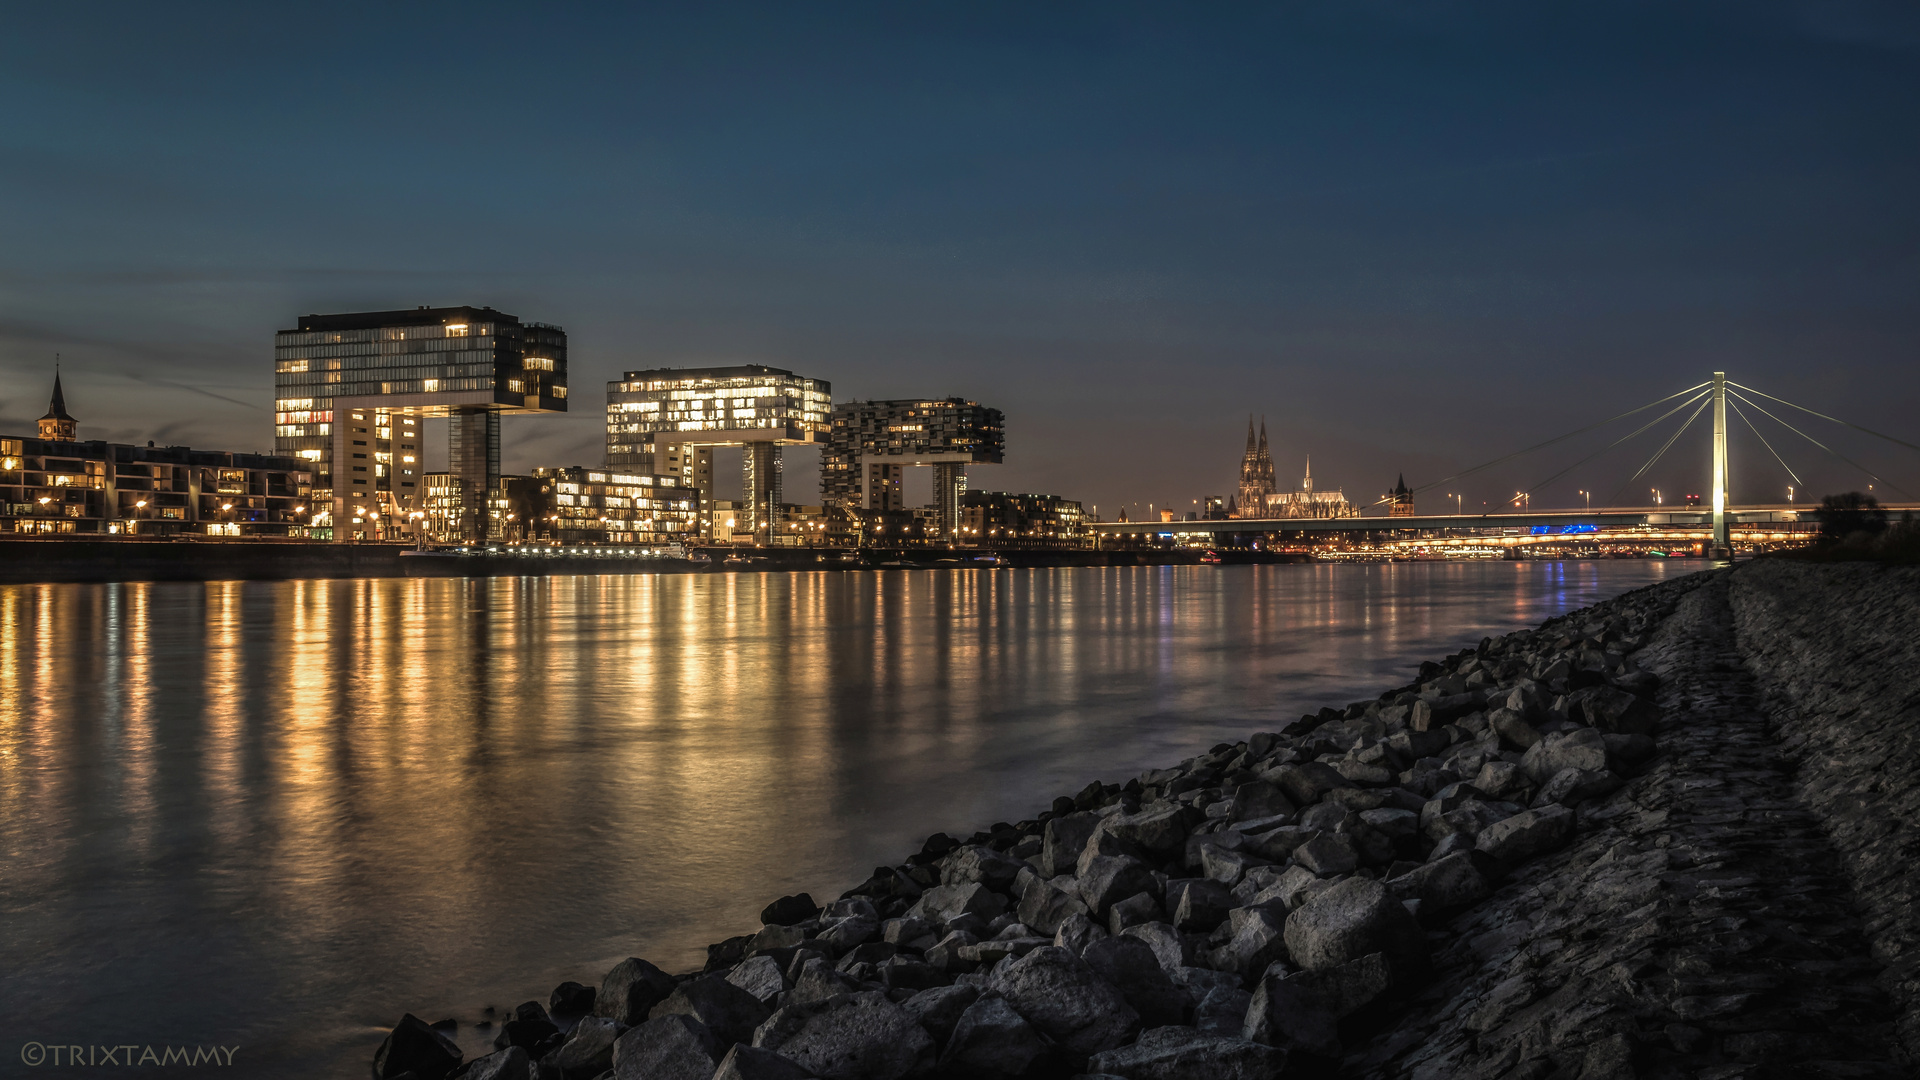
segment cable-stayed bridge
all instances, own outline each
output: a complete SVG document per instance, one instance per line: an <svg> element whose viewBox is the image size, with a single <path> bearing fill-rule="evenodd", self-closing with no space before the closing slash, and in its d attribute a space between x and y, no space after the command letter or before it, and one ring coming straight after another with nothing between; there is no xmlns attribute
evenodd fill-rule
<svg viewBox="0 0 1920 1080"><path fill-rule="evenodd" d="M1751 430L1785 474L1800 486L1802 480L1741 407L1742 403L1874 482L1905 497L1907 502L1881 504L1892 513L1920 510L1920 499L1813 437L1755 399L1862 432L1917 452L1920 446L1727 380L1724 372L1715 372L1710 380L1592 424L1411 489L1414 496L1439 489L1472 475L1668 405L1663 412L1514 496L1498 514L1391 515L1391 497L1374 502L1355 517L1241 517L1229 519L1095 523L1089 527L1099 536L1171 539L1267 533L1422 535L1427 546L1520 546L1565 542L1589 535L1594 541L1622 540L1691 543L1700 541L1713 556L1730 556L1733 544L1793 540L1816 531L1815 504L1730 505L1727 494L1729 411ZM1531 496L1557 479L1655 428L1690 408L1684 420L1598 509L1531 511ZM1712 423L1706 506L1621 506L1616 500L1647 473L1696 421L1711 409Z"/></svg>

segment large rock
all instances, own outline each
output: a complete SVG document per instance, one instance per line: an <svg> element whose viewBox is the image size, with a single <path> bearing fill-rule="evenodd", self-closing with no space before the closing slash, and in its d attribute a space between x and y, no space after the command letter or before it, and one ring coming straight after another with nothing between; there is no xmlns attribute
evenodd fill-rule
<svg viewBox="0 0 1920 1080"><path fill-rule="evenodd" d="M968 845L950 854L941 861L941 885L951 885L973 883L984 885L997 892L1009 892L1018 873L1028 865L983 845Z"/></svg>
<svg viewBox="0 0 1920 1080"><path fill-rule="evenodd" d="M819 1002L784 1007L773 1014L754 1035L753 1046L778 1053L825 1080L893 1080L932 1066L934 1042L913 1016L879 992L863 992Z"/></svg>
<svg viewBox="0 0 1920 1080"><path fill-rule="evenodd" d="M1166 884L1167 906L1175 928L1190 933L1209 933L1227 918L1227 914L1235 905L1234 895L1226 885L1212 879L1177 879Z"/></svg>
<svg viewBox="0 0 1920 1080"><path fill-rule="evenodd" d="M819 916L821 907L813 901L809 894L802 893L796 895L784 896L766 907L760 915L760 922L764 925L774 925L787 926L805 922Z"/></svg>
<svg viewBox="0 0 1920 1080"><path fill-rule="evenodd" d="M462 1055L457 1044L409 1012L392 1030L377 1051L373 1060L373 1075L376 1080L392 1080L408 1073L423 1080L440 1080L461 1063Z"/></svg>
<svg viewBox="0 0 1920 1080"><path fill-rule="evenodd" d="M1356 786L1331 766L1317 761L1285 766L1266 775L1294 805L1305 806L1318 802L1323 795L1334 789Z"/></svg>
<svg viewBox="0 0 1920 1080"><path fill-rule="evenodd" d="M1660 717L1658 708L1636 694L1610 686L1593 686L1578 690L1568 696L1567 711L1570 716L1605 733L1652 735Z"/></svg>
<svg viewBox="0 0 1920 1080"><path fill-rule="evenodd" d="M1164 1027L1146 1031L1136 1044L1096 1055L1088 1064L1088 1073L1134 1080L1273 1080L1281 1075L1288 1061L1285 1051L1245 1039L1204 1033L1186 1027Z"/></svg>
<svg viewBox="0 0 1920 1080"><path fill-rule="evenodd" d="M1114 815L1101 827L1110 835L1157 860L1164 861L1179 857L1183 852L1193 819L1191 810L1184 806L1172 806L1126 815Z"/></svg>
<svg viewBox="0 0 1920 1080"><path fill-rule="evenodd" d="M1163 968L1168 971L1193 964L1192 947L1188 938L1179 933L1172 925L1161 922L1150 922L1127 928L1122 936L1136 939L1147 945Z"/></svg>
<svg viewBox="0 0 1920 1080"><path fill-rule="evenodd" d="M1321 832L1293 852L1293 862L1323 877L1351 873L1359 866L1359 854L1348 837L1330 832Z"/></svg>
<svg viewBox="0 0 1920 1080"><path fill-rule="evenodd" d="M543 1061L543 1071L547 1062L556 1066L563 1080L592 1080L612 1068L614 1048L622 1026L612 1019L603 1017L587 1017L573 1027L564 1043Z"/></svg>
<svg viewBox="0 0 1920 1080"><path fill-rule="evenodd" d="M1021 922L1036 931L1050 935L1057 931L1061 923L1073 915L1088 913L1087 905L1077 897L1054 886L1050 881L1037 880L1030 883L1017 908L1017 914Z"/></svg>
<svg viewBox="0 0 1920 1080"><path fill-rule="evenodd" d="M1076 880L1080 897L1095 920L1104 922L1113 904L1143 892L1158 892L1158 884L1150 869L1137 859L1125 856L1097 856L1084 862L1082 871Z"/></svg>
<svg viewBox="0 0 1920 1080"><path fill-rule="evenodd" d="M946 1042L940 1064L962 1075L990 1080L1021 1076L1047 1049L1046 1042L1033 1027L998 994L990 992L981 995L966 1008Z"/></svg>
<svg viewBox="0 0 1920 1080"><path fill-rule="evenodd" d="M916 917L943 926L963 915L975 915L984 920L991 920L1005 911L1007 904L1006 898L977 883L937 886L926 890L918 901L904 914L908 917Z"/></svg>
<svg viewBox="0 0 1920 1080"><path fill-rule="evenodd" d="M593 1015L613 1020L626 1027L635 1026L647 1019L651 1008L673 992L675 983L671 976L643 959L627 958L611 969L605 977L595 1000Z"/></svg>
<svg viewBox="0 0 1920 1080"><path fill-rule="evenodd" d="M980 994L979 988L969 985L957 984L918 992L901 1005L922 1026L939 1046L944 1046L966 1010Z"/></svg>
<svg viewBox="0 0 1920 1080"><path fill-rule="evenodd" d="M1211 965L1218 970L1234 972L1244 979L1256 978L1274 962L1287 958L1287 949L1281 917L1268 906L1235 909L1229 916L1231 935L1227 942L1214 950L1210 958Z"/></svg>
<svg viewBox="0 0 1920 1080"><path fill-rule="evenodd" d="M763 955L746 960L735 967L725 976L728 981L770 1007L779 994L789 988L781 967L773 957Z"/></svg>
<svg viewBox="0 0 1920 1080"><path fill-rule="evenodd" d="M793 1061L779 1054L742 1043L734 1046L722 1060L719 1067L712 1075L712 1080L810 1080L812 1074Z"/></svg>
<svg viewBox="0 0 1920 1080"><path fill-rule="evenodd" d="M669 997L654 1007L651 1016L686 1015L701 1021L724 1046L751 1040L755 1029L769 1017L771 1011L759 998L715 973L681 983Z"/></svg>
<svg viewBox="0 0 1920 1080"><path fill-rule="evenodd" d="M1555 850L1565 845L1573 834L1576 818L1574 812L1558 805L1551 805L1539 809L1529 810L1496 823L1481 831L1476 841L1477 848L1504 866L1512 866L1540 854Z"/></svg>
<svg viewBox="0 0 1920 1080"><path fill-rule="evenodd" d="M996 968L989 978L989 988L1000 994L1027 1020L1066 1051L1076 1062L1125 1042L1138 1029L1139 1017L1120 990L1098 976L1086 962L1063 948L1051 947L1036 949L1020 959Z"/></svg>
<svg viewBox="0 0 1920 1080"><path fill-rule="evenodd" d="M1103 819L1099 814L1081 811L1050 819L1044 827L1042 850L1040 856L1039 871L1045 878L1075 873L1080 857L1096 827Z"/></svg>
<svg viewBox="0 0 1920 1080"><path fill-rule="evenodd" d="M1186 1005L1185 998L1166 973L1153 949L1145 941L1122 935L1090 943L1080 956L1102 979L1120 989L1127 1002L1139 1015L1143 1026L1152 1027L1181 1023Z"/></svg>
<svg viewBox="0 0 1920 1080"><path fill-rule="evenodd" d="M1387 882L1388 887L1400 900L1416 900L1420 902L1422 919L1464 908L1490 895L1491 886L1475 865L1467 852L1457 852L1418 867Z"/></svg>
<svg viewBox="0 0 1920 1080"><path fill-rule="evenodd" d="M1550 735L1528 750L1521 761L1521 768L1536 785L1543 785L1555 774L1569 767L1590 772L1606 771L1609 763L1605 736L1601 731L1591 728L1582 728L1561 734Z"/></svg>
<svg viewBox="0 0 1920 1080"><path fill-rule="evenodd" d="M1326 970L1288 972L1276 966L1261 979L1247 1011L1242 1036L1250 1040L1329 1057L1337 1056L1341 1050L1337 1029L1338 1021L1378 998L1389 988L1392 972L1384 954L1373 953Z"/></svg>
<svg viewBox="0 0 1920 1080"><path fill-rule="evenodd" d="M612 1063L614 1080L710 1080L722 1050L721 1043L704 1023L687 1014L658 1015L620 1035L613 1046Z"/></svg>
<svg viewBox="0 0 1920 1080"><path fill-rule="evenodd" d="M791 1005L824 1001L839 995L855 992L859 989L858 983L846 975L833 969L828 962L818 957L809 957L804 960L791 989L783 1000L784 1004Z"/></svg>
<svg viewBox="0 0 1920 1080"><path fill-rule="evenodd" d="M533 1080L534 1070L533 1060L526 1050L518 1046L510 1046L505 1049L475 1060L464 1075L464 1080Z"/></svg>
<svg viewBox="0 0 1920 1080"><path fill-rule="evenodd" d="M1358 877L1345 880L1319 894L1285 919L1286 949L1295 965L1310 971L1325 971L1373 953L1383 953L1392 966L1396 980L1425 971L1428 964L1427 945L1423 931L1406 907L1379 881Z"/></svg>
<svg viewBox="0 0 1920 1080"><path fill-rule="evenodd" d="M1228 819L1234 823L1293 814L1295 808L1278 786L1266 781L1255 781L1241 785L1235 790Z"/></svg>

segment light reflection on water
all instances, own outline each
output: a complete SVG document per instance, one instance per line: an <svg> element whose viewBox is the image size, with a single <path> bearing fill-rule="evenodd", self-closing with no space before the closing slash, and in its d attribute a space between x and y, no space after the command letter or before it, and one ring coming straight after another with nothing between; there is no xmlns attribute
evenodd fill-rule
<svg viewBox="0 0 1920 1080"><path fill-rule="evenodd" d="M789 891L833 896L939 829L958 833L1030 815L1094 778L1115 780L1406 680L1417 662L1690 568L1647 562L1264 566L0 587L0 1006L18 1042L241 1045L238 1071L270 1076L360 1074L380 1032L404 1011L474 1020L482 1004L510 1007L570 977L590 982L620 957L641 954L672 970L699 965L704 944L753 927L762 904Z"/></svg>

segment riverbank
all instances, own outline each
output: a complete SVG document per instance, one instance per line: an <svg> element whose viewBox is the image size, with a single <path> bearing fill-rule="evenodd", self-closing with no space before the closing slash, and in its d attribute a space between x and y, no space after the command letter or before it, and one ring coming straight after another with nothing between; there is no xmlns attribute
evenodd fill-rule
<svg viewBox="0 0 1920 1080"><path fill-rule="evenodd" d="M1913 1007L1875 957L1903 941L1899 912L1862 923L1847 860L1828 838L1845 807L1803 798L1793 783L1794 744L1756 707L1769 632L1825 587L1822 568L1760 563L1644 589L1424 667L1419 682L1118 784L1091 785L1032 818L956 841L940 836L823 909L804 896L783 898L763 911L761 930L711 946L706 970L671 976L638 958L517 1010L496 1034L502 1051L462 1067L451 1042L410 1016L376 1058L375 1075L568 1076L799 1076L985 1075L1252 1076L1319 1072L1361 1075L1744 1075L1790 1055L1798 1075L1901 1075L1895 1019ZM1912 807L1895 799L1863 853L1899 837ZM1912 600L1914 577L1882 570L1872 589ZM1862 711L1885 717L1884 694L1862 688ZM1759 615L1764 597L1785 597L1774 616ZM1907 680L1912 667L1862 673ZM1784 701L1812 675L1770 692ZM1887 859L1881 878L1898 879L1901 859ZM1894 909L1899 885L1876 886Z"/></svg>

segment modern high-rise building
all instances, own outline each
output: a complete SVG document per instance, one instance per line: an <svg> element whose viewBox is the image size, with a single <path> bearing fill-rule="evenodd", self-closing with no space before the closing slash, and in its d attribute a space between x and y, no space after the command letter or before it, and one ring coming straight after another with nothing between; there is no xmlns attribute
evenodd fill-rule
<svg viewBox="0 0 1920 1080"><path fill-rule="evenodd" d="M967 490L967 464L1002 463L1004 451L1004 418L1001 411L959 398L847 402L836 406L821 463L822 496L824 505L871 511L901 510L904 469L909 466L934 467L934 509L939 533L950 540L960 538L962 500Z"/></svg>
<svg viewBox="0 0 1920 1080"><path fill-rule="evenodd" d="M450 419L450 471L457 480L469 540L486 539L493 524L486 507L500 475L500 416L505 413L558 413L567 409L567 337L559 327L528 322L486 307L419 308L411 310L302 316L295 328L275 334L275 450L311 461L315 474L315 535L335 539L374 539L403 535L393 525L423 506L420 425L427 418Z"/></svg>
<svg viewBox="0 0 1920 1080"><path fill-rule="evenodd" d="M743 446L743 496L734 528L764 540L775 531L784 499L782 446L825 441L831 397L830 383L759 364L703 368L670 368L630 371L608 385L606 466L609 470L662 476L699 491L702 530L713 536L718 530L712 518L712 451L717 446Z"/></svg>
<svg viewBox="0 0 1920 1080"><path fill-rule="evenodd" d="M1276 492L1275 472L1268 445L1264 419L1260 424L1257 444L1253 420L1250 415L1245 451L1240 476L1237 506L1239 517L1256 518L1263 516L1268 497Z"/></svg>

